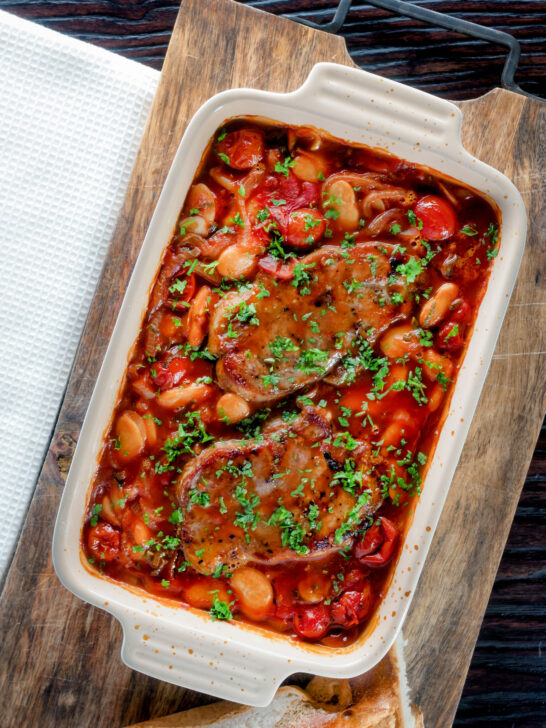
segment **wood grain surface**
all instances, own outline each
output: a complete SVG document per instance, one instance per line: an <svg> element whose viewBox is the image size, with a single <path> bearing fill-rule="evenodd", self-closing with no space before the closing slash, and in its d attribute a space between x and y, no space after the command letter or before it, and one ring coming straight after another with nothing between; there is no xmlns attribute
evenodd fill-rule
<svg viewBox="0 0 546 728"><path fill-rule="evenodd" d="M66 468L119 305L121 297L174 151L188 118L206 97L223 88L243 84L284 91L298 86L316 60L348 61L342 41L273 19L253 24L254 15L235 5L228 16L221 16L221 0L186 0L184 13L200 6L202 31L190 33L187 21L178 23L166 64L167 76L162 80L128 194L76 360L65 401L22 536L0 602L0 634L3 640L0 685L2 726L118 726L203 702L208 698L144 677L122 666L119 659L121 628L108 616L77 601L60 586L52 570L49 543ZM486 99L463 105L468 149L511 175L530 204L534 231L496 355L446 511L407 626L413 645L422 640L425 646L410 652L410 675L431 726L450 725L538 429L543 409L544 360L534 353L545 349L539 338L546 328L540 302L545 302L540 252L540 188L544 181L537 174L544 134L538 135L539 104L497 93ZM504 725L544 726L538 701L530 707L523 698ZM464 703L459 725L483 726L471 702ZM446 657L445 644L458 645L462 660ZM298 43L306 43L306 56L295 58L291 50ZM207 46L216 48L215 63L202 58ZM443 594L442 609L430 601L430 594ZM175 48L186 47L186 58L178 57ZM179 91L172 95L169 84L175 82ZM283 63L271 64L270 58L283 58ZM470 537L460 539L471 523ZM466 569L466 563L479 564L480 568Z"/></svg>
<svg viewBox="0 0 546 728"><path fill-rule="evenodd" d="M352 7L341 33L355 62L362 67L450 99L466 99L478 96L499 85L500 76L506 52L503 48L394 15L358 0L353 0ZM28 18L34 18L52 28L112 50L160 69L172 31L179 3L173 0L0 0L0 7ZM522 44L522 57L516 77L526 91L540 95L545 93L546 55L544 43L546 35L546 1L537 0L412 0L435 10L512 33ZM297 14L317 22L330 20L338 0L241 0L247 4L275 14Z"/></svg>

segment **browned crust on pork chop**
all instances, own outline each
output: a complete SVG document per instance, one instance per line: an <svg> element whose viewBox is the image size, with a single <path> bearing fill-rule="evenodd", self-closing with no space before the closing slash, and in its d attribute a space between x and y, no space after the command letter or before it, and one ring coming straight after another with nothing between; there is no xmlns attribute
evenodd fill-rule
<svg viewBox="0 0 546 728"><path fill-rule="evenodd" d="M368 475L370 451L368 443L359 443L349 452L333 434L326 418L317 408L308 406L290 426L276 420L264 429L261 441L229 440L208 448L186 465L176 484L176 496L184 516L179 533L182 539L185 558L199 571L209 574L222 564L233 570L248 562L269 563L298 559L306 560L347 546L364 518L374 513L381 503L381 495L375 480ZM335 474L345 467L357 473L357 483L348 488L348 481ZM349 467L342 464L349 459Z"/></svg>
<svg viewBox="0 0 546 728"><path fill-rule="evenodd" d="M253 282L238 292L232 292L216 305L209 326L209 350L220 357L216 366L218 382L223 389L238 394L250 402L261 403L280 399L328 374L349 350L357 334L366 332L368 340L372 340L395 321L406 318L409 308L407 282L393 273L391 259L396 246L380 243L362 243L348 250L335 246L323 246L299 261L297 269L309 278L296 286L302 276L296 275L290 281L277 280L267 273L259 273ZM402 295L404 303L395 303L391 297L396 292Z"/></svg>

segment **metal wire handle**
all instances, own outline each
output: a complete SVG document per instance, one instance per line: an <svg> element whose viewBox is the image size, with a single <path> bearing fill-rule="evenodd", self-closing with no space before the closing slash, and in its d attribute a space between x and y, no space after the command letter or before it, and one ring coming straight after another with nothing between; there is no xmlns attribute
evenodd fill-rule
<svg viewBox="0 0 546 728"><path fill-rule="evenodd" d="M520 58L520 44L513 36L505 32L490 28L412 4L403 0L367 0L368 4L411 18L469 36L497 44L508 48L508 55L505 61L501 77L501 85L507 89L526 96L534 98L538 97L525 91L515 82L514 77ZM342 27L352 4L352 0L340 0L333 19L325 24L318 24L298 16L289 16L295 20L310 27L334 34L338 33Z"/></svg>

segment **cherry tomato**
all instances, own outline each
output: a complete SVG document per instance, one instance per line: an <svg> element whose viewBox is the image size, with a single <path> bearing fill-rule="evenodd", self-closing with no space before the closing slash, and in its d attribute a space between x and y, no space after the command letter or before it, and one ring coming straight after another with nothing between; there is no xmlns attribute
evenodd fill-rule
<svg viewBox="0 0 546 728"><path fill-rule="evenodd" d="M335 623L344 627L349 627L357 625L368 616L372 606L372 590L369 582L365 582L362 591L347 591L331 605L331 618Z"/></svg>
<svg viewBox="0 0 546 728"><path fill-rule="evenodd" d="M256 198L262 206L268 206L271 214L277 219L278 215L283 215L301 208L318 207L320 199L320 184L300 181L289 169L288 177L281 173L268 176L261 186ZM275 205L273 201L281 201L285 204Z"/></svg>
<svg viewBox="0 0 546 728"><path fill-rule="evenodd" d="M286 239L291 246L299 248L307 248L313 245L321 239L324 233L326 226L326 222L324 218L318 210L311 208L303 208L290 213L289 212Z"/></svg>
<svg viewBox="0 0 546 728"><path fill-rule="evenodd" d="M242 129L227 134L217 145L217 154L226 156L229 161L227 161L221 156L220 158L231 167L238 170L248 170L262 160L264 152L264 138L262 132L254 129Z"/></svg>
<svg viewBox="0 0 546 728"><path fill-rule="evenodd" d="M180 293L176 288L170 291L170 296L168 302L168 304L171 309L180 313L186 313L188 310L186 303L190 301L193 297L196 289L196 279L195 274L191 274L189 277L183 276L178 276L173 279L173 285L183 289ZM179 284L175 283L178 278Z"/></svg>
<svg viewBox="0 0 546 728"><path fill-rule="evenodd" d="M469 321L471 317L472 310L470 304L465 299L461 299L457 306L454 310L449 319L450 321L455 322L465 323ZM455 301L454 305L457 303Z"/></svg>
<svg viewBox="0 0 546 728"><path fill-rule="evenodd" d="M463 344L462 330L462 324L452 320L450 320L443 324L439 331L437 339L437 344L440 349L451 352L456 351L461 348Z"/></svg>
<svg viewBox="0 0 546 728"><path fill-rule="evenodd" d="M88 536L88 545L89 549L96 558L102 561L112 561L116 559L119 553L121 542L120 532L109 523L101 522L89 529Z"/></svg>
<svg viewBox="0 0 546 728"><path fill-rule="evenodd" d="M302 182L296 178L294 174L290 172L288 180L284 175L280 183L278 192L286 202L285 209L289 212L305 207L318 206L320 189L318 184L310 182Z"/></svg>
<svg viewBox="0 0 546 728"><path fill-rule="evenodd" d="M286 624L291 624L295 613L295 601L297 584L293 576L281 575L276 575L273 580L275 606L275 618L280 620Z"/></svg>
<svg viewBox="0 0 546 728"><path fill-rule="evenodd" d="M379 523L376 523L367 530L362 539L355 544L354 551L355 558L360 561L364 557L377 551L382 544L384 540Z"/></svg>
<svg viewBox="0 0 546 728"><path fill-rule="evenodd" d="M389 561L393 554L396 541L398 537L398 529L390 520L384 517L379 517L380 524L377 531L370 532L375 526L368 530L361 541L355 545L355 556L360 563L371 568L381 567Z"/></svg>
<svg viewBox="0 0 546 728"><path fill-rule="evenodd" d="M344 589L348 591L353 591L355 590L360 591L364 585L365 578L370 574L370 570L367 568L362 569L356 568L352 568L345 574L345 578L343 584Z"/></svg>
<svg viewBox="0 0 546 728"><path fill-rule="evenodd" d="M294 628L298 635L305 638L315 640L319 639L325 635L331 623L328 609L322 604L310 607L308 607L294 616Z"/></svg>
<svg viewBox="0 0 546 728"><path fill-rule="evenodd" d="M457 217L454 209L447 201L440 197L432 195L427 195L418 200L414 207L414 213L423 223L423 227L421 231L422 237L428 240L438 241L445 240L453 235L458 227Z"/></svg>
<svg viewBox="0 0 546 728"><path fill-rule="evenodd" d="M267 255L259 260L258 267L267 273L281 280L290 280L293 276L293 265L289 264L283 264L272 256L271 255Z"/></svg>
<svg viewBox="0 0 546 728"><path fill-rule="evenodd" d="M159 387L162 391L170 389L177 386L181 381L183 377L187 374L191 364L190 360L184 357L174 357L167 364L163 363L156 363L150 366L155 373L155 377L152 376L153 385Z"/></svg>

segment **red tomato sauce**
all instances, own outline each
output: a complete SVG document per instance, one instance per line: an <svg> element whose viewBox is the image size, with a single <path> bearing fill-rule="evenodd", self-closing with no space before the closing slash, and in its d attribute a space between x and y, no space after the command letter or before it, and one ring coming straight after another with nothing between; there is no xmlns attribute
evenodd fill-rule
<svg viewBox="0 0 546 728"><path fill-rule="evenodd" d="M164 255L100 457L82 530L82 548L91 567L104 575L157 596L209 611L214 619L245 620L277 632L334 647L350 645L371 620L387 590L440 430L463 354L499 247L499 218L490 203L477 192L428 170L380 152L338 141L317 130L238 119L219 130L211 140ZM382 324L378 330L349 315L351 344L344 349L347 331L335 332L343 356L313 347L301 321L302 339L269 338L260 294L240 308L221 337L224 346L246 335L250 353L270 346L270 401L257 391L237 387L238 370L227 372L214 348L214 315L232 294L243 295L257 285L269 300L287 290L299 306L318 284L313 261L325 249L344 252L340 263L349 271L358 250L371 251L357 278L338 279L338 294L368 297L364 313ZM332 487L341 485L334 508L324 494L319 506L306 477L277 472L266 456L281 442L287 447L303 416L314 417L328 433L311 446L321 467L329 467ZM189 470L224 442L235 442L233 460L224 460L191 490L186 484ZM276 503L268 507L257 473L267 467L264 483L280 482ZM239 455L238 443L265 442L264 455L253 454L253 463ZM279 536L265 556L253 551L260 532ZM319 328L330 301L325 296L315 305L317 338L332 333ZM230 498L241 505L234 524L226 522ZM225 497L216 497L211 478L225 479ZM196 544L200 518L207 524L206 539ZM223 562L222 541L233 538L233 549ZM388 258L390 269L380 281L377 267ZM291 391L281 397L276 394L280 381ZM306 380L297 385L287 367Z"/></svg>

